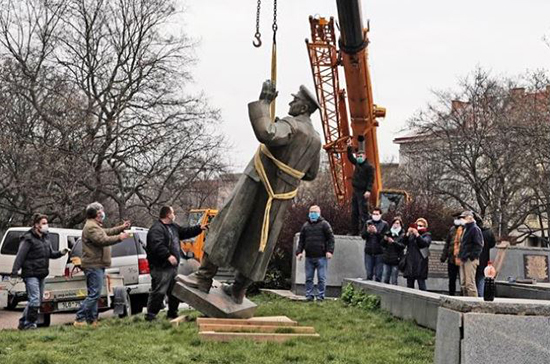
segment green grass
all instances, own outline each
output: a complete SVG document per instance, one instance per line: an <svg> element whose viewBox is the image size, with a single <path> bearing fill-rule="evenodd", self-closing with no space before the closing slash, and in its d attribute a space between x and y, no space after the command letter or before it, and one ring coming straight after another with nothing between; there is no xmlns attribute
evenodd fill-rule
<svg viewBox="0 0 550 364"><path fill-rule="evenodd" d="M341 300L318 303L295 302L260 294L252 299L259 304L256 316L285 315L305 326L314 326L321 339L296 339L282 344L239 341L229 343L207 342L200 340L195 322L183 323L175 329L163 317L153 324L145 322L142 315L124 319L103 319L98 329L59 326L33 331L21 332L13 330L0 331L0 363L6 364L93 363L217 363L221 364L270 363L432 363L435 337L432 331L420 328L411 322L398 320L379 310L367 310L358 306L346 306ZM198 312L191 311L192 317L198 317Z"/></svg>

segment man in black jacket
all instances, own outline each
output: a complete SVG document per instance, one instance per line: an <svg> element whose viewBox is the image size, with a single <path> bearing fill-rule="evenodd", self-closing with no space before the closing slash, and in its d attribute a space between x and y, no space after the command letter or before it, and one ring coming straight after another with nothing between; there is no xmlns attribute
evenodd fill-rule
<svg viewBox="0 0 550 364"><path fill-rule="evenodd" d="M163 206L160 211L159 218L152 226L149 230L147 236L147 259L149 263L151 275L151 290L148 299L146 320L151 321L154 319L163 306L164 297L168 294L169 300L167 318L175 318L178 316L177 312L180 301L171 294L180 259L180 240L194 237L200 234L203 230L207 229L207 225L198 225L186 228L181 227L175 223L175 214L172 206Z"/></svg>
<svg viewBox="0 0 550 364"><path fill-rule="evenodd" d="M313 282L315 271L317 269L317 278L318 282L317 287L318 293L316 299L322 301L325 296L326 278L327 260L332 258L334 251L334 237L332 229L329 223L321 217L321 211L319 206L314 205L309 208L309 219L301 228L298 247L296 252L298 260L302 260L304 249L306 254L306 285L306 297L308 301L313 301L314 297L313 288Z"/></svg>
<svg viewBox="0 0 550 364"><path fill-rule="evenodd" d="M35 329L37 325L38 314L44 292L44 287L45 279L49 274L49 260L59 258L66 254L69 250L65 248L60 251L53 250L48 235L48 221L46 216L41 214L34 214L33 219L33 226L30 230L23 234L12 270L12 277L17 277L17 273L21 269L21 276L24 280L28 299L27 305L19 322L18 329Z"/></svg>
<svg viewBox="0 0 550 364"><path fill-rule="evenodd" d="M484 277L485 279L484 271L490 259L490 249L494 248L496 244L496 239L493 232L490 228L485 226L482 218L476 213L474 213L474 217L476 221L476 223L480 228L482 232L484 244L479 260L479 265L476 271L476 281L478 293L479 297L483 297L484 293Z"/></svg>
<svg viewBox="0 0 550 364"><path fill-rule="evenodd" d="M463 295L468 296L477 297L476 278L476 270L479 264L479 260L484 244L482 232L475 222L474 216L472 211L464 211L459 217L464 220L464 231L462 235L459 256L462 264L460 266L460 281Z"/></svg>
<svg viewBox="0 0 550 364"><path fill-rule="evenodd" d="M374 179L374 169L367 159L363 150L359 149L356 155L358 157L354 157L351 144L351 140L348 140L347 152L347 156L350 162L355 165L352 181L353 192L352 199L351 226L351 235L359 235L359 231L364 225L368 218L368 207L367 202L370 196L371 191Z"/></svg>
<svg viewBox="0 0 550 364"><path fill-rule="evenodd" d="M382 212L380 208L374 208L371 215L372 219L367 221L361 233L362 238L365 239L365 258L366 280L375 280L379 283L382 279L383 267L383 258L382 241L384 237L389 229L388 223L382 219Z"/></svg>

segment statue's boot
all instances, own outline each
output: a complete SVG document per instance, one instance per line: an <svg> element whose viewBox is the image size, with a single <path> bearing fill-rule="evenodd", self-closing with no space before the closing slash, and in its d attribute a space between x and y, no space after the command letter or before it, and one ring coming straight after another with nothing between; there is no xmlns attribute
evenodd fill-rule
<svg viewBox="0 0 550 364"><path fill-rule="evenodd" d="M196 288L205 293L209 293L210 289L212 285L213 279L216 274L218 270L218 266L213 263L209 260L208 255L205 253L203 256L200 267L199 267L198 271L187 276L180 276L179 280L183 283L192 288Z"/></svg>
<svg viewBox="0 0 550 364"><path fill-rule="evenodd" d="M240 273L238 273L235 278L235 282L233 284L229 285L224 284L222 287L223 292L232 298L233 301L238 304L242 304L248 287L254 282Z"/></svg>

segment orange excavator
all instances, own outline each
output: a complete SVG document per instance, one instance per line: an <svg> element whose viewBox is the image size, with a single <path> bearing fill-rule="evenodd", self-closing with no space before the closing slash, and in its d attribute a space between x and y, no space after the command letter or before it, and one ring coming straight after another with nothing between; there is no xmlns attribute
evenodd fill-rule
<svg viewBox="0 0 550 364"><path fill-rule="evenodd" d="M368 36L369 27L363 28L360 0L336 0L339 18L340 39L336 38L334 18L310 17L311 41L306 42L318 100L321 106L321 118L325 139L324 148L328 154L334 188L339 203L351 201L352 191L351 181L353 173L353 166L346 156L347 141L351 138L354 147L364 142L365 155L374 168L375 174L370 199L371 206L380 206L383 211L397 208L409 198L406 192L397 190L383 190L376 132L378 124L377 118L385 117L386 109L373 103L371 80L368 65ZM341 65L344 71L346 88L340 88L339 69Z"/></svg>

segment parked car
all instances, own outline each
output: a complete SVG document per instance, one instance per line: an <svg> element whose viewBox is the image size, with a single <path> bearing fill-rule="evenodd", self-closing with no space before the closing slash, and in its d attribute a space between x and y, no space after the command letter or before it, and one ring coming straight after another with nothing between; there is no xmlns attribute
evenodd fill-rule
<svg viewBox="0 0 550 364"><path fill-rule="evenodd" d="M134 314L141 313L146 305L151 283L150 271L145 250L147 233L148 229L136 227L130 228L131 236L120 243L111 246L111 254L112 258L111 267L105 270L107 274L118 274L124 278L124 285L129 296L130 301L129 312L126 314ZM70 255L71 262L68 266L68 275L83 274L79 268L79 260L82 255L82 240L78 239Z"/></svg>
<svg viewBox="0 0 550 364"><path fill-rule="evenodd" d="M31 228L29 227L14 227L8 229L5 233L0 244L0 281L6 281L10 279L12 269L20 243L20 239L23 234ZM66 248L72 249L76 242L81 236L82 230L58 228L49 228L49 236L54 250L60 250ZM10 289L8 293L6 309L14 309L19 302L26 301L26 295L25 286L22 279L19 279L18 283ZM67 261L66 256L59 259L51 259L49 265L49 277L56 277L63 276L65 272Z"/></svg>

